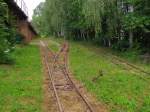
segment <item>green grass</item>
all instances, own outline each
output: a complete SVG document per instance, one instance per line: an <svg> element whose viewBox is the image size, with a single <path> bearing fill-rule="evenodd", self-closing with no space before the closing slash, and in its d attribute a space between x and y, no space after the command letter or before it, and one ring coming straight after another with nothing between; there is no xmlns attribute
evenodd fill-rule
<svg viewBox="0 0 150 112"><path fill-rule="evenodd" d="M55 53L59 51L60 44L59 44L56 42L51 40L50 42L48 41L47 40L48 44L48 47L52 49L51 50Z"/></svg>
<svg viewBox="0 0 150 112"><path fill-rule="evenodd" d="M81 42L70 42L70 47L71 45L70 52L70 66L72 71L77 79L81 81L92 94L96 95L97 98L102 102L108 105L108 108L113 112L150 112L150 77L145 75L126 70L120 65L116 65L112 63L111 59L112 58L108 56L104 56L108 54L103 54L105 52L101 52L102 48L97 48L95 51L95 45L93 48L93 46L89 44L88 46ZM99 74L100 69L101 70L103 71L104 75L99 78L96 82L93 82L92 79L99 75ZM142 78L139 76L142 75Z"/></svg>
<svg viewBox="0 0 150 112"><path fill-rule="evenodd" d="M141 59L139 51L135 50L135 52L133 48L132 50L129 50L125 52L117 53L119 52L115 53L115 54L119 56L120 57L121 57L133 63L134 63L139 66L142 66L144 70L145 68L146 71L150 71L150 63L142 61L144 60L142 59Z"/></svg>
<svg viewBox="0 0 150 112"><path fill-rule="evenodd" d="M0 112L41 112L42 96L42 86L41 88L42 82L41 62L40 55L40 53L38 47L33 45L30 45L22 47L17 47L16 51L13 54L13 56L15 60L15 64L11 66L1 65L0 66Z"/></svg>

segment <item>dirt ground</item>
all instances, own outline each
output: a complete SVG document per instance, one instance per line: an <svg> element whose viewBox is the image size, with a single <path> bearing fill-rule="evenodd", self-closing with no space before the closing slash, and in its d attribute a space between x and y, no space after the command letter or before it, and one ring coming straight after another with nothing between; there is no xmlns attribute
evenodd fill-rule
<svg viewBox="0 0 150 112"><path fill-rule="evenodd" d="M82 100L80 96L76 93L75 89L73 88L71 84L69 84L69 81L67 81L64 75L60 65L59 64L61 63L58 63L55 67L53 74L54 81L57 86L58 96L59 94L60 101L65 112L90 112L85 104ZM59 112L56 100L53 89L52 88L51 81L50 81L48 72L45 65L44 57L44 53L41 49L42 62L43 66L43 86L44 97L43 104L43 111L46 112ZM91 106L94 112L108 112L107 106L99 102L94 95L90 94L86 89L83 84L75 79L73 75L69 70L69 75L74 83L81 93L86 99ZM51 63L51 61L48 62Z"/></svg>

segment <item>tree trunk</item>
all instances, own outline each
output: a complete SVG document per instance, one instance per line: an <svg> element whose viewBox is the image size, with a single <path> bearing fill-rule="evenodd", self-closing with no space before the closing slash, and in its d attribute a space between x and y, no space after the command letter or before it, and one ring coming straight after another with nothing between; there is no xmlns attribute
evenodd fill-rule
<svg viewBox="0 0 150 112"><path fill-rule="evenodd" d="M104 46L106 46L106 42L104 38L103 41Z"/></svg>
<svg viewBox="0 0 150 112"><path fill-rule="evenodd" d="M83 36L85 42L86 41L85 32L83 32Z"/></svg>
<svg viewBox="0 0 150 112"><path fill-rule="evenodd" d="M87 31L87 42L89 39L89 31Z"/></svg>
<svg viewBox="0 0 150 112"><path fill-rule="evenodd" d="M111 39L108 39L109 45L110 48L111 46Z"/></svg>
<svg viewBox="0 0 150 112"><path fill-rule="evenodd" d="M129 43L131 49L133 46L133 33L130 29L129 36Z"/></svg>

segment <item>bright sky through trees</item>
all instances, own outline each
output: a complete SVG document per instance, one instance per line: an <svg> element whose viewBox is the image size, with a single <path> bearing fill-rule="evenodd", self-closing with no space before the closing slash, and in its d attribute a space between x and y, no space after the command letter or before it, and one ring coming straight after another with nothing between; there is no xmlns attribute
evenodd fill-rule
<svg viewBox="0 0 150 112"><path fill-rule="evenodd" d="M24 1L26 4L28 8L29 16L29 20L31 20L32 19L33 11L40 2L44 2L46 0L24 0Z"/></svg>

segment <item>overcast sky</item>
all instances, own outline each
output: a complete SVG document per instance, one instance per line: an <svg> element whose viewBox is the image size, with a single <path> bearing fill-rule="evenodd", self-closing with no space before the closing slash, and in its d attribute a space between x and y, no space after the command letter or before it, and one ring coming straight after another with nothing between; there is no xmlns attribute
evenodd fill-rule
<svg viewBox="0 0 150 112"><path fill-rule="evenodd" d="M24 0L24 1L26 4L28 8L29 18L29 20L31 20L33 13L33 11L36 7L36 5L37 7L40 2L44 2L46 0Z"/></svg>

